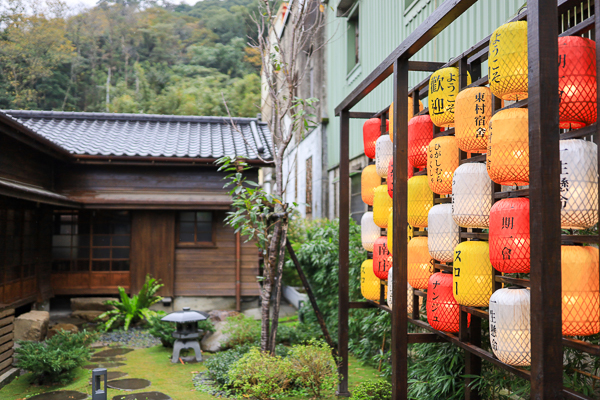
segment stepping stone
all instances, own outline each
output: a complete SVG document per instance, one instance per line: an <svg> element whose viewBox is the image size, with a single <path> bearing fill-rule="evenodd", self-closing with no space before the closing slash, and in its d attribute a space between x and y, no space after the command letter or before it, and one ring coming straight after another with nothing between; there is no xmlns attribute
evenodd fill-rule
<svg viewBox="0 0 600 400"><path fill-rule="evenodd" d="M28 400L84 400L88 398L88 394L76 391L66 390L68 391L55 391L37 395L29 398Z"/></svg>
<svg viewBox="0 0 600 400"><path fill-rule="evenodd" d="M113 380L117 379L122 378L128 375L127 373L119 371L108 371L107 374L107 380ZM92 384L92 380L90 380L89 382L90 386Z"/></svg>
<svg viewBox="0 0 600 400"><path fill-rule="evenodd" d="M148 387L152 384L149 380L134 378L130 379L124 379L109 381L107 382L107 386L114 389L130 391L143 389Z"/></svg>
<svg viewBox="0 0 600 400"><path fill-rule="evenodd" d="M113 357L123 355L133 351L133 349L125 348L116 348L112 349L104 350L94 354L94 357Z"/></svg>
<svg viewBox="0 0 600 400"><path fill-rule="evenodd" d="M98 368L113 368L122 366L126 365L125 363L117 362L101 362L103 363L92 364L83 366L83 368L90 370L92 370Z"/></svg>
<svg viewBox="0 0 600 400"><path fill-rule="evenodd" d="M171 397L163 393L157 392L144 392L140 393L126 395L122 395L114 396L111 400L173 400Z"/></svg>

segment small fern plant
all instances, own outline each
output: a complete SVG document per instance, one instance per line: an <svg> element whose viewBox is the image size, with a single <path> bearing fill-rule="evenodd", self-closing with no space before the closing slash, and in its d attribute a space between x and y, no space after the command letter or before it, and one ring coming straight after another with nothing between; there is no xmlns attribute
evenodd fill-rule
<svg viewBox="0 0 600 400"><path fill-rule="evenodd" d="M144 284L139 293L130 298L122 287L119 287L120 301L114 300L107 300L104 304L116 307L100 315L98 319L108 318L103 328L107 331L116 324L116 326L123 324L124 330L128 330L130 325L144 319L148 320L153 316L157 316L156 312L149 309L150 306L162 300L162 297L156 295L159 289L165 285L159 283L159 281L147 275Z"/></svg>

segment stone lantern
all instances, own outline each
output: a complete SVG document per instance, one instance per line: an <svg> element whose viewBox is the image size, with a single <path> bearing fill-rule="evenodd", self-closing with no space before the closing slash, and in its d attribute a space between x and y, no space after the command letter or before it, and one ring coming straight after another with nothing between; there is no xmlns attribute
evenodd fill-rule
<svg viewBox="0 0 600 400"><path fill-rule="evenodd" d="M200 333L198 330L198 321L206 320L207 316L203 313L196 311L191 311L189 307L184 307L182 311L174 312L169 314L161 319L163 321L172 322L176 322L176 330L172 335L176 340L173 347L172 363L178 363L180 352L184 349L193 349L195 353L195 358L197 362L203 361L198 340Z"/></svg>

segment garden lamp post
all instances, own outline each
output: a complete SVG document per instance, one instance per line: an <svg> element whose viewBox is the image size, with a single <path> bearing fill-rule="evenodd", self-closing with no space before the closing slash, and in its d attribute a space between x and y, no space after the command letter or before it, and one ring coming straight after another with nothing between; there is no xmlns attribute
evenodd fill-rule
<svg viewBox="0 0 600 400"><path fill-rule="evenodd" d="M184 307L182 311L174 312L169 314L161 319L163 321L172 322L176 322L176 330L172 335L176 340L173 347L172 363L178 363L180 352L184 349L193 349L195 353L195 358L197 362L201 362L202 360L201 350L198 342L199 334L197 321L207 320L207 316L197 311L191 311L189 307Z"/></svg>

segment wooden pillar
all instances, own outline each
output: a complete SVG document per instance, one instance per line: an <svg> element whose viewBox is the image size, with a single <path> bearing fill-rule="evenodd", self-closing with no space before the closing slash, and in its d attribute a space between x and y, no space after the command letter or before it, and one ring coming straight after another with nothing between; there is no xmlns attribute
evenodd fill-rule
<svg viewBox="0 0 600 400"><path fill-rule="evenodd" d="M394 190L393 205L393 271L393 291L392 324L392 342L391 346L392 368L392 399L397 400L407 399L408 382L407 359L408 331L407 300L406 292L407 284L407 175L408 131L408 79L409 75L408 60L396 60L394 64L393 87L393 96L394 106L392 111L394 125L391 129L394 135L393 149L394 165L393 186ZM418 300L413 308L419 305Z"/></svg>
<svg viewBox="0 0 600 400"><path fill-rule="evenodd" d="M350 199L349 156L349 113L346 109L340 112L340 157L339 170L340 182L339 213L339 282L338 293L339 297L338 334L338 354L340 358L339 371L341 378L338 388L337 396L349 397L348 384L348 342L349 290L349 226L350 210L349 205Z"/></svg>
<svg viewBox="0 0 600 400"><path fill-rule="evenodd" d="M560 199L559 182L560 178L558 70L556 66L558 55L557 0L530 0L528 4L528 49L529 75L528 80L529 112L530 178L531 270L531 341L532 353L531 376L531 399L562 399L563 366L561 303L561 258Z"/></svg>

